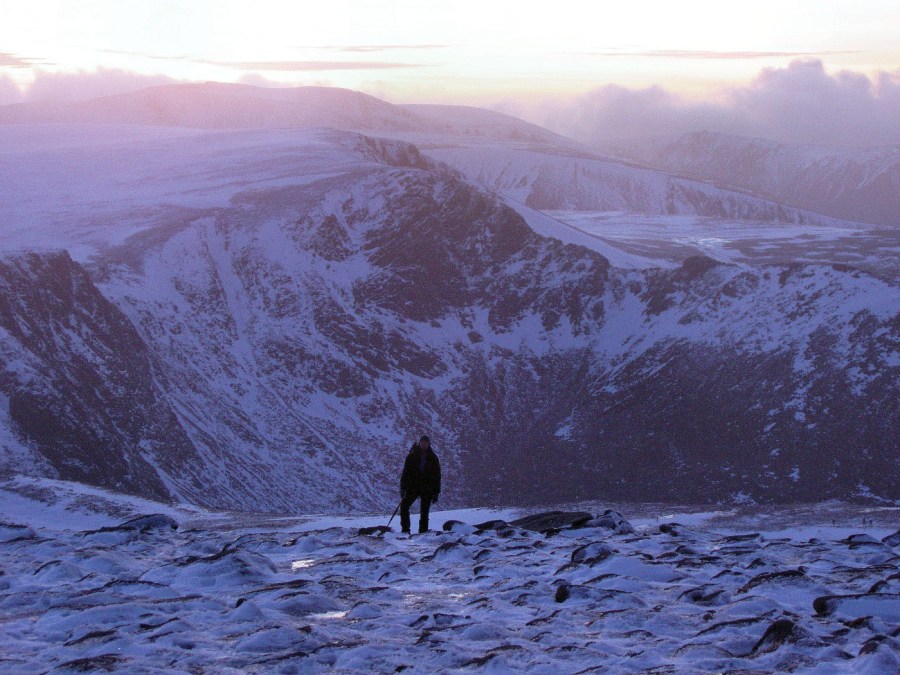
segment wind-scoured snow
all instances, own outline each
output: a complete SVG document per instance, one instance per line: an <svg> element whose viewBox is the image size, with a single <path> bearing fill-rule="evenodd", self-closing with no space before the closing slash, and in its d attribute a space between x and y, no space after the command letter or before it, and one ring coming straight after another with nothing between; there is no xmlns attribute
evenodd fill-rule
<svg viewBox="0 0 900 675"><path fill-rule="evenodd" d="M724 514L681 514L635 506L644 514L632 522L597 504L585 513L550 513L521 519L522 513L476 510L431 513L434 523L447 529L411 537L381 528L388 516L351 519L266 517L165 506L53 482L14 478L0 483L0 570L0 672L64 671L219 672L511 672L651 671L706 672L890 673L898 670L898 585L896 509L851 509L835 503L818 505L809 512L784 507L738 518Z"/></svg>
<svg viewBox="0 0 900 675"><path fill-rule="evenodd" d="M121 244L142 231L167 225L174 229L201 216L208 210L225 207L241 192L289 185L299 186L333 175L342 175L365 167L368 161L355 145L360 137L320 129L242 130L216 131L166 127L76 124L30 124L26 125L0 125L0 184L17 186L0 198L1 250L68 249L76 260L85 261L105 248Z"/></svg>

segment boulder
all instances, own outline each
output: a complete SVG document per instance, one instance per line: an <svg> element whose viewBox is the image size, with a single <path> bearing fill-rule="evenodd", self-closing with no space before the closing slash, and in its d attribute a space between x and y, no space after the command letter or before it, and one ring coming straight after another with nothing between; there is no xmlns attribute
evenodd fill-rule
<svg viewBox="0 0 900 675"><path fill-rule="evenodd" d="M867 534L853 534L848 537L842 542L847 544L852 549L863 547L875 547L880 548L886 546L887 544Z"/></svg>
<svg viewBox="0 0 900 675"><path fill-rule="evenodd" d="M476 531L480 532L492 530L499 530L508 528L509 524L502 520L497 519L483 522L475 525Z"/></svg>
<svg viewBox="0 0 900 675"><path fill-rule="evenodd" d="M756 655L768 653L777 649L786 642L795 642L803 636L803 632L798 628L794 622L789 619L781 618L770 624L761 638L754 646L751 651L751 655Z"/></svg>
<svg viewBox="0 0 900 675"><path fill-rule="evenodd" d="M900 529L894 533L883 538L881 541L885 544L893 548L894 547L900 546Z"/></svg>
<svg viewBox="0 0 900 675"><path fill-rule="evenodd" d="M545 533L567 529L582 527L592 519L592 514L585 512L550 511L531 515L511 522L511 526L537 532Z"/></svg>
<svg viewBox="0 0 900 675"><path fill-rule="evenodd" d="M470 534L478 531L476 526L456 520L448 520L443 525L442 529L446 532L450 532L463 535Z"/></svg>
<svg viewBox="0 0 900 675"><path fill-rule="evenodd" d="M155 529L165 529L178 530L178 523L172 518L162 514L151 514L149 515L139 516L119 524L118 529L127 530L134 530L144 532Z"/></svg>
<svg viewBox="0 0 900 675"><path fill-rule="evenodd" d="M585 523L585 527L596 527L610 530L615 534L633 534L635 531L634 527L618 512L608 508L604 513Z"/></svg>
<svg viewBox="0 0 900 675"><path fill-rule="evenodd" d="M151 514L135 517L116 526L102 527L97 530L85 531L82 535L89 535L107 533L144 533L154 530L178 530L178 523L172 518L163 514Z"/></svg>
<svg viewBox="0 0 900 675"><path fill-rule="evenodd" d="M805 569L800 568L794 569L784 570L759 574L750 579L745 585L738 589L737 593L742 594L747 592L758 585L771 583L788 582L794 583L800 580L806 578Z"/></svg>
<svg viewBox="0 0 900 675"><path fill-rule="evenodd" d="M682 534L682 529L683 527L680 523L674 522L670 523L664 523L659 526L659 531L673 536L678 536Z"/></svg>
<svg viewBox="0 0 900 675"><path fill-rule="evenodd" d="M381 536L392 531L391 527L383 525L375 525L377 526L364 527L360 528L358 532L359 536Z"/></svg>
<svg viewBox="0 0 900 675"><path fill-rule="evenodd" d="M571 554L571 562L577 564L582 564L592 566L604 560L614 553L613 549L604 543L596 542L577 547Z"/></svg>
<svg viewBox="0 0 900 675"><path fill-rule="evenodd" d="M853 617L875 616L892 623L900 620L900 593L866 593L862 594L836 595L820 596L813 601L813 607L817 614L825 616L836 614Z"/></svg>

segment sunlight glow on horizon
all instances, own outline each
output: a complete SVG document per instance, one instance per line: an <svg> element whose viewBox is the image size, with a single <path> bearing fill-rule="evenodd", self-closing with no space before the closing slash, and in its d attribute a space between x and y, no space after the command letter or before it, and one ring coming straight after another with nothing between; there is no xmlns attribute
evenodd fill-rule
<svg viewBox="0 0 900 675"><path fill-rule="evenodd" d="M38 0L6 6L0 30L0 76L26 89L38 73L116 70L190 81L248 81L254 78L285 85L323 84L373 92L396 101L458 100L469 101L510 96L573 95L610 83L639 89L657 84L675 92L703 95L725 86L748 82L766 67L783 67L796 58L821 58L829 70L896 71L900 62L900 6L885 0L819 2L815 0L760 0L752 6L697 0L675 3L640 0L624 6L603 2L589 6L568 0L553 3L463 0L451 3L422 0L334 0L330 3L259 0L253 3L218 0L144 2Z"/></svg>

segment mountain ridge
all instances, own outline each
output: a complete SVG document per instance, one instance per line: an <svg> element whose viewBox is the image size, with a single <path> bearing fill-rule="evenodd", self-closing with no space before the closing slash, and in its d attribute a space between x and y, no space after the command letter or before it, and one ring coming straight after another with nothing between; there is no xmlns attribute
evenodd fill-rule
<svg viewBox="0 0 900 675"><path fill-rule="evenodd" d="M900 146L894 145L853 150L785 144L766 139L715 133L704 131L622 148L615 154L656 168L700 180L712 180L724 187L734 187L795 207L814 210L838 218L891 226L899 225L900 201L895 188L900 181Z"/></svg>
<svg viewBox="0 0 900 675"><path fill-rule="evenodd" d="M164 470L168 492L204 505L276 512L383 508L391 499L409 431L427 429L441 452L451 504L557 502L593 496L725 501L737 498L778 501L871 494L895 500L898 470L888 431L896 403L897 286L855 269L822 265L748 267L694 256L674 270L616 270L597 252L538 235L521 215L441 166L419 161L408 145L382 146L337 133L309 137L306 159L338 166L322 145L350 154L337 174L321 175L310 165L312 181L238 191L226 207L181 210L171 226L164 218L129 244L127 254L108 246L88 264L96 287L129 322L119 333L140 336L138 350L152 363L162 399L184 433L186 465ZM69 354L36 350L14 334L3 334L3 348L35 355L61 400L82 396L65 382L100 378L105 361L126 358L119 348L92 356L93 372L67 378ZM52 451L15 423L4 433L42 454ZM87 418L79 422L91 432L125 440L128 435ZM6 377L2 393L13 401L26 384ZM85 313L73 299L57 321ZM22 283L5 291L15 301L29 291ZM136 390L119 405L132 407L145 396ZM50 406L53 419L70 419L63 406ZM546 481L565 466L566 481ZM105 485L127 477L125 467Z"/></svg>
<svg viewBox="0 0 900 675"><path fill-rule="evenodd" d="M730 190L709 184L709 173L682 166L660 168L661 163L633 151L628 158L605 154L536 125L502 113L476 107L427 104L396 105L357 91L327 87L266 88L242 84L208 82L162 85L133 92L66 104L31 102L0 106L0 125L51 123L87 123L105 125L139 125L216 130L312 128L319 127L376 134L414 143L439 160L448 161L473 179L501 191L517 190L500 176L509 170L497 165L516 143L518 156L505 158L507 164L529 163L525 174L512 176L516 182L528 181L532 194L522 197L523 203L540 208L573 208L579 210L617 210L623 207L637 212L670 213L689 207L699 214L754 219L822 220L808 199L803 208L775 203L763 206L767 192L735 180ZM468 145L474 141L500 154L474 158ZM664 193L674 192L677 205ZM577 176L585 176L580 185Z"/></svg>

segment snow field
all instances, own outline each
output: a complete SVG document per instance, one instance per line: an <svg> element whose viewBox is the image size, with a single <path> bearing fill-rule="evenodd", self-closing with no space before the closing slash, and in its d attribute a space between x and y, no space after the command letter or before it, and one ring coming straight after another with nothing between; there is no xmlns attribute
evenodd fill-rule
<svg viewBox="0 0 900 675"><path fill-rule="evenodd" d="M645 518L637 530L613 511L591 521L577 514L541 516L540 523L514 520L515 513L471 510L433 514L432 522L461 521L445 530L409 537L375 527L387 517L293 519L163 508L168 515L99 528L100 516L84 517L85 504L64 493L53 506L41 506L65 485L41 484L48 492L33 506L34 518L20 507L17 522L0 526L0 672L115 669L145 672L391 672L522 671L526 672L641 671L711 672L733 670L815 672L897 672L899 586L897 538L860 533L839 539L793 537L764 531L731 533L709 528L713 514L687 515L692 525L677 524L678 513L657 523ZM97 494L126 512L146 508L146 503ZM47 522L48 509L61 509L55 525Z"/></svg>

